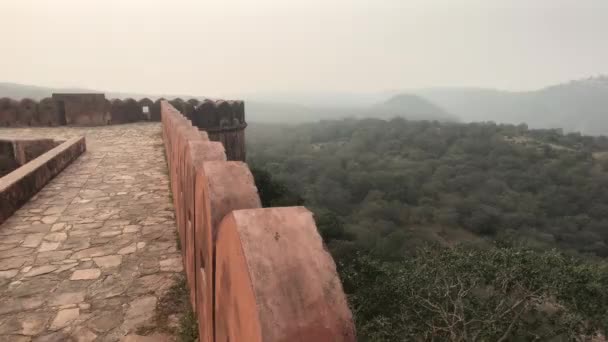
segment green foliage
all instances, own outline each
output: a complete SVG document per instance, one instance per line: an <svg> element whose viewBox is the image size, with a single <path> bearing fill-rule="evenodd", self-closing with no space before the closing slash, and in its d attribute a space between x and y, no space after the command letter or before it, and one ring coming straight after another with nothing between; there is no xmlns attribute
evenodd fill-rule
<svg viewBox="0 0 608 342"><path fill-rule="evenodd" d="M340 264L341 276L355 315L360 341L401 341L424 340L451 341L520 341L547 340L570 341L608 330L608 270L600 265L588 263L566 256L554 250L543 252L510 248L477 248L461 246L454 248L427 247L420 250L415 256L396 262L384 262L370 255L361 254L349 262Z"/></svg>
<svg viewBox="0 0 608 342"><path fill-rule="evenodd" d="M251 125L248 132L248 151L251 165L264 165L264 171L253 169L264 205L304 203L314 212L319 231L336 262L356 320L359 341L581 341L608 329L608 271L604 258L608 255L608 178L604 161L608 138L565 134L558 130L529 130L526 125L456 124L394 120L348 120L293 126ZM557 246L569 254L556 251Z"/></svg>
<svg viewBox="0 0 608 342"><path fill-rule="evenodd" d="M318 212L330 212L340 220L339 233L353 238L355 244L384 250L389 255L402 253L386 251L387 237L403 238L406 247L393 243L396 249L412 249L421 240L437 240L423 231L429 227L440 227L448 231L467 231L481 237L494 238L510 233L523 243L529 245L555 246L579 252L604 256L608 255L608 186L608 174L604 170L604 160L595 157L608 150L608 138L564 133L558 130L530 130L524 125L497 125L493 123L458 124L421 121L415 122L396 118L388 121L374 119L330 121L292 126L251 124L247 131L249 163L262 166L274 177L272 182L266 179L264 173L255 176L263 198L289 189L294 193L302 194L307 206ZM335 232L328 232L328 238L336 240ZM275 182L285 183L285 188L277 187Z"/></svg>
<svg viewBox="0 0 608 342"><path fill-rule="evenodd" d="M189 291L187 281L184 274L175 277L174 283L160 299L157 305L154 326L149 328L172 333L179 337L179 342L193 342L198 340L198 323L190 303ZM179 316L179 326L175 327L169 322L171 317L175 315Z"/></svg>
<svg viewBox="0 0 608 342"><path fill-rule="evenodd" d="M298 195L289 190L284 184L273 179L270 173L264 169L256 168L251 169L254 179L263 207L275 207L279 206L302 205L304 200Z"/></svg>
<svg viewBox="0 0 608 342"><path fill-rule="evenodd" d="M180 320L179 332L178 334L180 342L193 342L198 341L198 322L194 313L191 309L184 313Z"/></svg>

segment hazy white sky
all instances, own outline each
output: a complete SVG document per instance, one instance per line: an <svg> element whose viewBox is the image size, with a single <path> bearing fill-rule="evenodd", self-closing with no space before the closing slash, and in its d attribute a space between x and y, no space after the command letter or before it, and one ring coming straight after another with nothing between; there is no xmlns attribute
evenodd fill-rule
<svg viewBox="0 0 608 342"><path fill-rule="evenodd" d="M221 96L231 94L280 91L333 91L362 92L433 86L485 86L509 89L527 89L608 72L608 0L255 0L0 0L0 81L55 86L79 86L105 90Z"/></svg>

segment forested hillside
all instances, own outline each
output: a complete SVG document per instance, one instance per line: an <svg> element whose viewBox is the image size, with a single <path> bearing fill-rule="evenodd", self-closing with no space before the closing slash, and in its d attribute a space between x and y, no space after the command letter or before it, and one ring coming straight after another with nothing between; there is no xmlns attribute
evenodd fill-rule
<svg viewBox="0 0 608 342"><path fill-rule="evenodd" d="M314 211L320 232L337 262L356 317L361 341L396 341L429 340L433 337L448 341L516 341L545 340L568 341L605 331L608 326L608 273L604 259L608 254L608 138L566 134L558 130L530 130L525 125L467 124L410 121L397 118L387 121L375 119L327 121L292 126L251 124L247 131L249 162L256 170L256 179L267 205L305 204Z"/></svg>
<svg viewBox="0 0 608 342"><path fill-rule="evenodd" d="M251 125L248 129L249 163L264 168L302 195L309 206L321 209L342 219L348 232L362 238L360 242L398 256L407 251L407 244L428 235L438 237L455 234L454 239L469 239L470 235L498 238L512 237L527 243L561 247L608 257L608 138L566 134L552 130L530 130L523 126L484 124L444 124L433 122L412 122L401 119L386 120L357 120L329 121L295 126ZM388 251L384 244L391 244L401 247Z"/></svg>

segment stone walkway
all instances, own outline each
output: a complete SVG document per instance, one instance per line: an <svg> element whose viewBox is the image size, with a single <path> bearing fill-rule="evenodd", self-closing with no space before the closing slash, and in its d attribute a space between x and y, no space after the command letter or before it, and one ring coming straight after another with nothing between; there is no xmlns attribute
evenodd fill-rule
<svg viewBox="0 0 608 342"><path fill-rule="evenodd" d="M157 304L182 272L181 256L177 250L174 215L159 123L140 123L135 124L89 128L54 128L0 129L0 136L45 137L59 139L82 135L86 136L87 151L53 180L23 207L0 226L0 341L140 341L126 335L144 331L146 335L159 329L155 322Z"/></svg>

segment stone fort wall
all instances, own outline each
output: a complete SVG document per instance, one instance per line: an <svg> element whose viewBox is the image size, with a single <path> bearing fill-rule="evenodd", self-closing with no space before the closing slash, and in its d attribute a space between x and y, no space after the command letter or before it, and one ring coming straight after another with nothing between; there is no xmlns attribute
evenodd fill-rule
<svg viewBox="0 0 608 342"><path fill-rule="evenodd" d="M142 121L161 121L161 103L164 99L153 101L148 98L138 100L132 99L119 99L107 100L103 94L54 94L49 98L45 98L40 101L25 99L18 101L8 98L0 98L0 127L47 126L95 126L132 123ZM210 140L223 142L228 160L246 161L244 129L248 126L245 120L245 109L243 101L203 100L191 99L187 101L177 98L168 102L191 121L194 126L207 132Z"/></svg>
<svg viewBox="0 0 608 342"><path fill-rule="evenodd" d="M334 262L326 250L316 228L312 213L303 207L262 208L252 175L247 165L239 161L229 161L223 143L211 141L208 133L200 130L194 124L197 120L196 110L182 101L160 101L160 111L176 219L192 305L197 315L201 342L255 341L326 342L356 341L355 330L351 315ZM242 102L222 102L205 103L209 108L242 108ZM234 120L231 127L245 124L240 110L232 110ZM204 120L225 120L225 114Z"/></svg>
<svg viewBox="0 0 608 342"><path fill-rule="evenodd" d="M22 99L18 101L10 98L0 98L0 127L13 127L42 126L42 127L67 125L72 126L95 126L127 123L141 121L160 121L160 100L154 102L146 98L140 100L128 99L122 99L107 100L103 94L54 94L53 96L37 101L30 99ZM147 108L148 113L144 113L144 107ZM156 115L151 114L156 111Z"/></svg>

